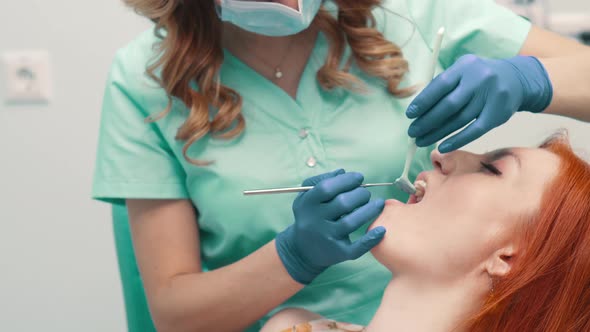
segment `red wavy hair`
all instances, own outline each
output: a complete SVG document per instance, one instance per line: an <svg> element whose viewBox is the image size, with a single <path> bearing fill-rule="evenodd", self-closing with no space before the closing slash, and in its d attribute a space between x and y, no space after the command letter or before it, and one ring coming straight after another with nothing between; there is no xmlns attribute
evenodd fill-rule
<svg viewBox="0 0 590 332"><path fill-rule="evenodd" d="M480 311L469 321L467 330L474 332L511 332L515 331L536 332L570 332L590 331L590 165L574 154L565 137L555 137L545 142L541 147L559 156L561 161L559 173L545 192L540 210L525 227L518 257L514 257L513 267L508 276L495 282L493 291Z"/></svg>

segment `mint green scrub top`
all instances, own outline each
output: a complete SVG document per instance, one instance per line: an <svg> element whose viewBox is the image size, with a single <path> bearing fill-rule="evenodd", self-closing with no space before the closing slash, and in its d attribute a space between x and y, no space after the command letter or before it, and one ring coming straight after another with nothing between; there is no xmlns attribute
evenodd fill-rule
<svg viewBox="0 0 590 332"><path fill-rule="evenodd" d="M176 102L171 113L155 123L145 123L144 119L165 109L167 102L166 93L144 74L152 55L152 46L157 40L151 29L117 52L111 69L104 99L92 197L106 202L123 202L125 198L146 199L190 199L197 209L203 262L210 269L220 268L243 258L267 243L294 221L291 208L295 194L244 196L242 190L300 185L306 178L339 168L364 173L366 182L390 182L402 173L407 149L409 121L404 113L412 98L398 99L389 94L381 81L368 77L353 67L351 71L365 81L368 92L359 94L338 90L331 92L322 90L316 79L316 73L324 61L328 45L325 36L320 35L302 76L295 101L282 90L226 51L221 73L221 82L237 91L242 97L246 129L240 137L230 140L214 139L208 135L191 146L189 156L199 160L215 161L211 166L197 167L190 164L182 157L183 143L174 139L177 130L186 119L186 107ZM403 87L426 82L433 38L441 25L447 29L439 61L438 72L452 65L458 57L470 53L489 58L504 58L517 55L530 29L530 23L488 0L385 0L382 7L374 10L378 28L387 39L402 47L404 57L409 61L410 71L403 82ZM369 254L359 259L339 264L330 268L280 307L302 307L332 319L364 325L368 323L379 305L382 293L392 275ZM419 172L430 168L429 149L419 149L410 174L411 181ZM407 199L406 195L392 187L371 188L373 197ZM258 331L274 310L248 331ZM362 229L352 235L353 241L366 231Z"/></svg>

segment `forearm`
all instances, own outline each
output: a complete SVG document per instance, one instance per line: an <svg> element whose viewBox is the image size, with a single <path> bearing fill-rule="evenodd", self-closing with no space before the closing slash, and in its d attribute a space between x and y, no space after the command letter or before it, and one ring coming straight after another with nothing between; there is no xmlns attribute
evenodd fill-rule
<svg viewBox="0 0 590 332"><path fill-rule="evenodd" d="M276 251L274 240L257 251L245 258L231 265L220 269L205 273L180 275L172 278L167 286L161 289L153 296L151 308L158 331L164 332L173 331L236 331L243 330L300 290L303 286L292 279L285 269Z"/></svg>
<svg viewBox="0 0 590 332"><path fill-rule="evenodd" d="M552 83L554 92L552 103L543 113L554 114L565 116L583 121L590 122L590 47L587 51L565 56L540 59L548 73Z"/></svg>

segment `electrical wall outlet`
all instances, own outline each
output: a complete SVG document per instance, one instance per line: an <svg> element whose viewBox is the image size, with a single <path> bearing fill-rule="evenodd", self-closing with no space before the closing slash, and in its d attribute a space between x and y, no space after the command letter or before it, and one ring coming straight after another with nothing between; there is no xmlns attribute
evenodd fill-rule
<svg viewBox="0 0 590 332"><path fill-rule="evenodd" d="M6 91L4 98L7 103L15 103L19 104L24 103L48 103L52 96L52 82L50 61L48 51L13 51L2 54L2 60L4 76L4 84Z"/></svg>

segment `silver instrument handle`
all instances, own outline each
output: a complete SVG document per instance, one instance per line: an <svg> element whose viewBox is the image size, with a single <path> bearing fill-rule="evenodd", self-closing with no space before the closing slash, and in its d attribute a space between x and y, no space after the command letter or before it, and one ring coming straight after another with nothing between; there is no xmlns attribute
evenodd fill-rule
<svg viewBox="0 0 590 332"><path fill-rule="evenodd" d="M279 188L269 189L247 190L242 193L247 196L260 195L271 194L292 193L296 193L300 192L307 191L313 188L313 186L304 186L300 187L291 187ZM378 183L362 184L361 187L367 187L388 186L392 186L395 184L391 182L385 183Z"/></svg>

